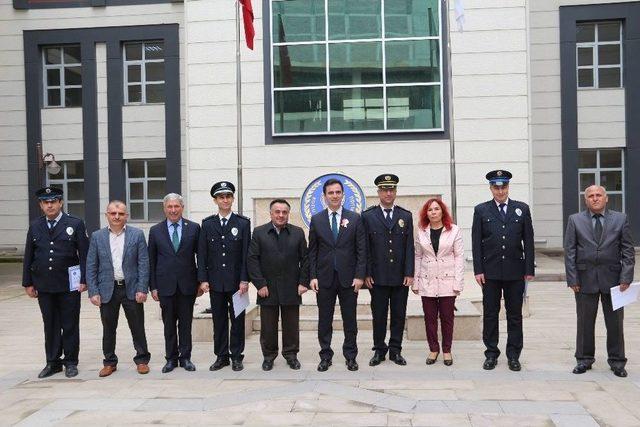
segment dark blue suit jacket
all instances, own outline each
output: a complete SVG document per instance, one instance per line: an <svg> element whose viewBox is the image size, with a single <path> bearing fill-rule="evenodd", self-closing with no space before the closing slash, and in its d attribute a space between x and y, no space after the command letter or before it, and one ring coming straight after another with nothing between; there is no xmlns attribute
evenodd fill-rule
<svg viewBox="0 0 640 427"><path fill-rule="evenodd" d="M86 283L86 260L89 243L84 222L79 218L63 213L61 218L51 232L48 227L45 216L39 217L31 223L27 234L24 257L22 286L34 286L38 291L47 292L69 292L69 277L68 268L80 264L81 274L80 283Z"/></svg>
<svg viewBox="0 0 640 427"><path fill-rule="evenodd" d="M178 288L183 295L193 295L197 293L198 284L197 275L196 256L201 225L183 218L181 239L178 251L174 250L167 226L166 219L150 228L148 245L150 269L150 290L157 290L160 296L173 296Z"/></svg>
<svg viewBox="0 0 640 427"><path fill-rule="evenodd" d="M251 238L250 220L233 212L224 230L221 225L219 215L213 215L204 219L202 225L199 239L198 256L198 281L209 283L211 291L220 292L237 292L241 281L249 281L247 269L247 259L249 246Z"/></svg>
<svg viewBox="0 0 640 427"><path fill-rule="evenodd" d="M337 241L334 240L329 223L328 209L325 209L313 216L310 223L309 238L309 253L310 279L318 279L320 288L331 288L333 281L334 271L337 272L340 285L344 287L351 287L354 278L364 279L366 272L366 237L364 225L360 216L356 213L343 208L341 222L346 224L339 224L339 232Z"/></svg>

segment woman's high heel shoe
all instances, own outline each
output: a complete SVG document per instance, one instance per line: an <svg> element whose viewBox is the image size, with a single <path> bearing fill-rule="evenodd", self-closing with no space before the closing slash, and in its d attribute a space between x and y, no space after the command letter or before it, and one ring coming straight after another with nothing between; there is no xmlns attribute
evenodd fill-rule
<svg viewBox="0 0 640 427"><path fill-rule="evenodd" d="M433 354L435 354L435 357L433 358L427 357L426 362L427 365L431 365L435 363L438 357L439 353L440 352L431 352L430 355Z"/></svg>
<svg viewBox="0 0 640 427"><path fill-rule="evenodd" d="M443 361L444 365L449 366L451 366L453 363L453 359L451 353L444 353L443 356ZM447 355L449 356L447 359Z"/></svg>

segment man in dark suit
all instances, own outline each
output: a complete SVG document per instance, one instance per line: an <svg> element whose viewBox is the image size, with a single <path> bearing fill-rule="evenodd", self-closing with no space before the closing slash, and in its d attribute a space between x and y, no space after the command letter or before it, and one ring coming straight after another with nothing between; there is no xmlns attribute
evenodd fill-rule
<svg viewBox="0 0 640 427"><path fill-rule="evenodd" d="M367 276L364 284L370 289L373 326L374 354L369 363L370 367L379 365L384 359L388 350L390 359L399 365L406 365L406 361L401 354L409 286L413 285L414 267L415 260L412 213L395 204L399 179L395 174L382 174L373 181L377 187L380 204L371 207L362 213L362 217L367 235ZM389 346L385 342L389 307L391 312Z"/></svg>
<svg viewBox="0 0 640 427"><path fill-rule="evenodd" d="M607 332L607 342L608 362L613 373L619 377L627 377L623 328L624 308L613 311L610 288L620 285L621 292L627 290L633 278L635 259L634 245L628 219L626 214L606 209L608 199L604 187L593 185L585 190L585 202L587 210L571 215L568 220L564 243L566 276L567 284L575 293L577 317L577 335L575 356L578 362L572 373L581 374L590 369L595 361L595 347L594 330L599 298L601 301Z"/></svg>
<svg viewBox="0 0 640 427"><path fill-rule="evenodd" d="M525 282L534 279L534 234L529 206L525 203L509 199L509 184L512 174L505 170L494 170L486 175L493 197L490 201L477 205L474 210L472 230L472 247L475 279L482 288L483 296L483 341L486 347L483 369L490 370L495 368L500 351L498 347L498 319L501 300L503 296L506 310L508 338L506 348L509 370L518 371L522 368L519 359L523 346L522 317L522 307L525 290Z"/></svg>
<svg viewBox="0 0 640 427"><path fill-rule="evenodd" d="M29 297L38 299L44 325L46 365L39 374L38 378L45 378L61 371L64 364L66 377L75 377L78 373L77 369L79 348L80 293L86 290L85 270L88 245L88 239L84 222L80 219L63 212L63 190L53 187L45 187L36 192L40 207L44 214L30 224L25 245L22 284ZM70 286L70 270L74 267L79 268L80 279L78 290L72 290ZM64 360L60 359L64 351Z"/></svg>
<svg viewBox="0 0 640 427"><path fill-rule="evenodd" d="M178 365L189 371L196 371L195 365L191 362L192 340L191 331L194 301L199 290L197 278L196 256L200 230L200 225L183 218L184 202L182 196L172 192L164 197L163 206L166 219L150 228L149 237L150 286L153 300L160 302L164 327L166 365L162 369L163 373L171 372Z"/></svg>
<svg viewBox="0 0 640 427"><path fill-rule="evenodd" d="M218 214L207 217L203 221L200 234L198 252L198 279L201 283L200 288L203 292L210 292L210 297L214 330L214 349L217 359L209 368L213 371L218 370L230 364L229 359L231 358L233 371L243 370L243 355L245 340L245 312L240 313L236 318L233 308L232 295L237 292L246 293L248 289L247 257L250 240L250 220L246 217L233 213L231 208L234 200L235 186L227 181L220 181L212 186L210 193L218 209ZM229 332L229 322L231 327Z"/></svg>
<svg viewBox="0 0 640 427"><path fill-rule="evenodd" d="M117 370L118 358L115 352L116 344L116 337L121 305L124 311L131 334L136 354L133 359L139 374L147 374L149 370L148 364L151 356L148 350L144 321L144 306L149 288L149 265L148 250L143 230L127 225L128 213L126 203L114 199L107 206L106 215L108 226L94 232L91 237L87 259L87 282L90 301L99 308L103 329L102 345L104 354L103 367L99 372L99 377L107 377Z"/></svg>
<svg viewBox="0 0 640 427"><path fill-rule="evenodd" d="M364 282L366 271L366 236L361 217L356 213L343 208L342 203L344 194L343 185L338 179L328 179L323 186L323 194L328 207L311 218L309 234L309 250L310 286L317 294L317 301L319 312L318 337L321 349L318 371L326 371L332 363L333 351L331 347L333 328L333 320L336 298L339 299L344 331L343 354L346 360L347 368L352 371L358 370L357 357L357 321L356 317L357 295Z"/></svg>
<svg viewBox="0 0 640 427"><path fill-rule="evenodd" d="M260 341L264 360L261 368L266 371L273 369L273 362L278 353L278 317L280 311L282 331L282 354L290 368L296 370L301 367L297 357L299 350L299 307L301 303L301 295L307 291L308 283L307 244L303 229L289 223L290 204L285 199L275 199L270 204L270 213L271 221L254 229L249 249L247 266L250 279L258 290L257 302L260 306L261 327L260 332Z"/></svg>

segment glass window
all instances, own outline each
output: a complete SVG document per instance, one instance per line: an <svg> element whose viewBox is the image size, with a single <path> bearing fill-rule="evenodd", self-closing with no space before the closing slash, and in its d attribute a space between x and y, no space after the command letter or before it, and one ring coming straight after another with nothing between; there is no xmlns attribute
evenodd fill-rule
<svg viewBox="0 0 640 427"><path fill-rule="evenodd" d="M83 161L62 161L57 163L61 166L60 172L54 175L47 172L47 185L63 189L64 205L65 212L78 217L84 219L85 206L84 189L84 165Z"/></svg>
<svg viewBox="0 0 640 427"><path fill-rule="evenodd" d="M66 45L62 46L43 47L42 52L43 76L43 103L44 107L82 107L82 84L81 49L79 45Z"/></svg>
<svg viewBox="0 0 640 427"><path fill-rule="evenodd" d="M127 193L127 204L129 207L129 215L131 220L145 222L153 222L162 220L164 217L162 206L162 200L166 192L166 163L165 159L150 159L148 160L127 160L126 165Z"/></svg>
<svg viewBox="0 0 640 427"><path fill-rule="evenodd" d="M124 71L124 99L126 104L164 103L164 84L165 80L164 73L164 42L152 41L141 42L126 43L123 45Z"/></svg>
<svg viewBox="0 0 640 427"><path fill-rule="evenodd" d="M577 76L578 88L614 88L622 86L622 22L603 22L601 23L582 23L577 25L576 43L577 67Z"/></svg>
<svg viewBox="0 0 640 427"><path fill-rule="evenodd" d="M272 45L272 115L274 135L301 134L326 134L356 132L389 132L442 130L443 123L442 92L442 47L440 13L440 2L436 0L296 0L280 1L272 0L270 4Z"/></svg>
<svg viewBox="0 0 640 427"><path fill-rule="evenodd" d="M624 149L616 148L614 149L587 149L579 151L579 162L578 177L579 184L580 210L585 209L584 198L584 190L591 185L599 185L605 187L609 199L608 208L619 211L624 212L625 208L624 157Z"/></svg>

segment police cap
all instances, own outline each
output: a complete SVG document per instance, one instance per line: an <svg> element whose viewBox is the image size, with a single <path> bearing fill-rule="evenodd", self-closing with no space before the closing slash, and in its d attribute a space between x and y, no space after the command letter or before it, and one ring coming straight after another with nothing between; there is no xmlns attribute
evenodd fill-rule
<svg viewBox="0 0 640 427"><path fill-rule="evenodd" d="M495 170L486 174L486 178L489 182L490 185L494 185L499 186L507 185L512 177L512 175L509 171L503 170Z"/></svg>
<svg viewBox="0 0 640 427"><path fill-rule="evenodd" d="M396 188L399 181L398 176L393 174L382 174L375 178L374 183L377 187L382 188Z"/></svg>
<svg viewBox="0 0 640 427"><path fill-rule="evenodd" d="M38 199L43 201L52 200L63 200L63 190L59 188L55 187L47 186L36 191L35 194Z"/></svg>
<svg viewBox="0 0 640 427"><path fill-rule="evenodd" d="M215 198L218 195L226 193L234 194L235 192L235 187L231 182L225 181L219 181L221 182L216 182L212 187L210 191L211 196Z"/></svg>

